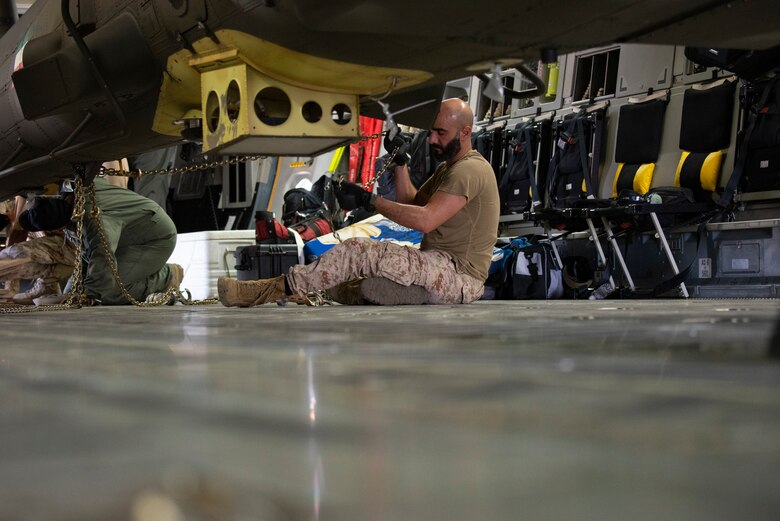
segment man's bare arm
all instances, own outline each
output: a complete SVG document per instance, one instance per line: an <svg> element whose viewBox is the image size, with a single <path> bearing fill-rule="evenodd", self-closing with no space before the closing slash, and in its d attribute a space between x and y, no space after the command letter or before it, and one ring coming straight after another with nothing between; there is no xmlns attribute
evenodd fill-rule
<svg viewBox="0 0 780 521"><path fill-rule="evenodd" d="M405 204L391 201L378 197L375 202L375 207L378 212L395 222L403 226L426 233L433 231L456 214L467 202L467 197L455 195L440 191L436 191L424 205L420 206L416 204Z"/></svg>
<svg viewBox="0 0 780 521"><path fill-rule="evenodd" d="M414 204L417 193L417 190L411 182L408 165L396 165L392 172L396 191L396 201L403 204Z"/></svg>

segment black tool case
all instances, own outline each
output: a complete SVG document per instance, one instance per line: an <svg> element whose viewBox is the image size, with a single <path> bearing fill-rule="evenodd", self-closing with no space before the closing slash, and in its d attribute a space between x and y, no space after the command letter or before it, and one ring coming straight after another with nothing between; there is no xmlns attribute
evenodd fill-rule
<svg viewBox="0 0 780 521"><path fill-rule="evenodd" d="M296 244L271 244L261 243L237 248L235 252L237 280L254 280L272 278L286 273L291 266L298 264L298 249Z"/></svg>

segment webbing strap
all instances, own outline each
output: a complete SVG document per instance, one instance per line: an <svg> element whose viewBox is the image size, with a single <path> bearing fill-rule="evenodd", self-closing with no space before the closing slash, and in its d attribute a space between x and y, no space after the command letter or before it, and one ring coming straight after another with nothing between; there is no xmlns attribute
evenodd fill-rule
<svg viewBox="0 0 780 521"><path fill-rule="evenodd" d="M520 145L520 129L523 124L518 124L515 129L507 131L505 138L506 144L507 166L505 177L509 180L518 181L522 172L522 165L520 164L518 155L515 151L515 148Z"/></svg>
<svg viewBox="0 0 780 521"><path fill-rule="evenodd" d="M706 234L706 226L707 222L705 221L698 226L697 241L697 251L693 258L687 267L672 277L656 285L651 294L654 297L659 296L678 286L686 280L693 266L703 254L707 243Z"/></svg>
<svg viewBox="0 0 780 521"><path fill-rule="evenodd" d="M558 182L558 166L561 152L559 147L554 145L555 151L552 159L548 168L548 177L546 181L549 200L548 202L548 206L553 207L557 201L556 190Z"/></svg>
<svg viewBox="0 0 780 521"><path fill-rule="evenodd" d="M288 232L293 236L296 244L298 256L298 264L305 264L305 259L303 251L304 249L304 242L302 238L298 232L292 228L288 228Z"/></svg>
<svg viewBox="0 0 780 521"><path fill-rule="evenodd" d="M547 184L550 201L550 206L554 208L558 201L557 192L557 188L560 181L559 166L561 157L564 152L558 144L554 145L555 150L549 167L548 174ZM571 132L576 125L576 115L568 124L563 132L567 137L571 137ZM556 143L560 142L561 136L561 132L562 126L559 126L556 131Z"/></svg>
<svg viewBox="0 0 780 521"><path fill-rule="evenodd" d="M499 180L502 172L503 154L503 131L499 128L491 132L491 155L490 162L497 180Z"/></svg>
<svg viewBox="0 0 780 521"><path fill-rule="evenodd" d="M533 159L532 155L534 151L533 142L531 138L530 125L523 128L523 136L526 142L526 159L530 184L532 195L532 203L540 201L537 184L536 182L537 172L533 165ZM542 143L538 142L536 148L540 147Z"/></svg>
<svg viewBox="0 0 780 521"><path fill-rule="evenodd" d="M593 136L593 144L591 165L590 170L591 178L591 182L599 180L599 172L601 161L602 140L603 136L604 117L600 110L592 114L594 119ZM590 195L596 196L595 191Z"/></svg>
<svg viewBox="0 0 780 521"><path fill-rule="evenodd" d="M580 157L581 166L586 189L587 196L593 196L594 194L592 187L590 175L590 169L587 158L588 154L587 144L585 140L585 136L583 124L584 117L576 116L576 124L577 138Z"/></svg>

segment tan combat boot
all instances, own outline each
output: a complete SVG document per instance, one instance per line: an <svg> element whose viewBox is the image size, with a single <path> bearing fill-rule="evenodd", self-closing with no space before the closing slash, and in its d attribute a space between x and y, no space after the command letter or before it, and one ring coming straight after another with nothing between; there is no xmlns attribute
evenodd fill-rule
<svg viewBox="0 0 780 521"><path fill-rule="evenodd" d="M178 264L168 264L170 273L168 284L168 289L172 288L179 289L183 279L184 275L184 270L182 266Z"/></svg>
<svg viewBox="0 0 780 521"><path fill-rule="evenodd" d="M169 275L168 284L165 290L147 295L145 299L146 304L147 303L173 305L177 302L177 296L175 293L168 296L163 303L164 296L170 291L174 289L179 291L184 275L184 270L182 266L178 264L168 264L169 268Z"/></svg>
<svg viewBox="0 0 780 521"><path fill-rule="evenodd" d="M220 277L218 280L218 294L220 302L227 307L248 307L276 301L285 297L285 289L284 276L282 275L274 278L258 280L241 281L227 277Z"/></svg>

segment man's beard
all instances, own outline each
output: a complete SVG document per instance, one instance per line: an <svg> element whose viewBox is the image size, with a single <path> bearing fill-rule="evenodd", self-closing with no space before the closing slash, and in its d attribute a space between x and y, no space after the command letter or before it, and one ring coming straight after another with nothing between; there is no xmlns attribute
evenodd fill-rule
<svg viewBox="0 0 780 521"><path fill-rule="evenodd" d="M455 157L461 150L461 144L459 138L456 136L442 148L435 146L432 147L433 155L436 161L449 161Z"/></svg>

